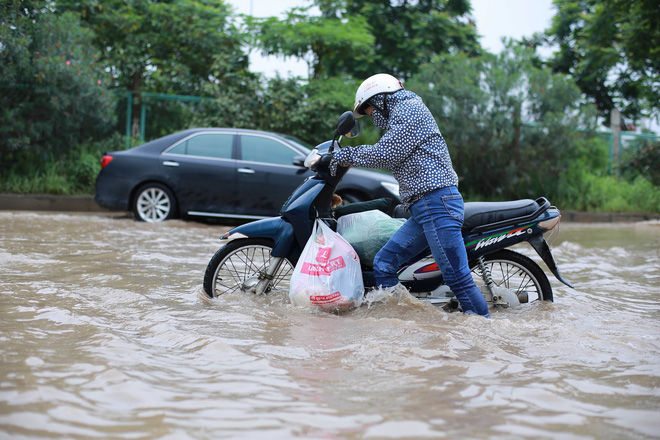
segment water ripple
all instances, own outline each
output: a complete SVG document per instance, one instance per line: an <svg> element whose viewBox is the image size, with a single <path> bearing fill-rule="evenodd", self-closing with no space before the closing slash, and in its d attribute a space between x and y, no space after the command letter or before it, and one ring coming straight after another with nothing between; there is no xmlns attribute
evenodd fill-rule
<svg viewBox="0 0 660 440"><path fill-rule="evenodd" d="M556 303L532 303L515 309L494 311L492 320L447 313L406 295L381 301L339 316L312 312L289 305L287 292L275 292L268 296L236 295L210 300L202 293L201 282L206 263L219 245L218 237L227 228L181 221L150 225L119 217L106 216L0 212L0 357L0 438L200 438L283 439L298 438L516 438L581 439L656 438L660 428L660 322L659 318L660 266L658 227L653 225L564 225L552 248L563 275L576 285L573 290L551 278ZM522 252L540 262L532 249L520 248Z"/></svg>

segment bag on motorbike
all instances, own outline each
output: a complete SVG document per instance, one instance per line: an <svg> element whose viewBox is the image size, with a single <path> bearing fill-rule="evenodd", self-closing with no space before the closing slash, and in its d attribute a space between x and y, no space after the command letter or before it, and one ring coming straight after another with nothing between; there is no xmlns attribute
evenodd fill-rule
<svg viewBox="0 0 660 440"><path fill-rule="evenodd" d="M290 299L293 304L299 306L315 306L327 311L343 311L359 306L362 300L364 292L364 287L359 257L349 243L322 221L317 219L312 234L307 242L297 263L290 281Z"/></svg>
<svg viewBox="0 0 660 440"><path fill-rule="evenodd" d="M368 267L372 267L375 256L379 251L387 242L392 235L405 223L406 219L393 218L379 210L368 211L345 215L338 219L337 232L352 245L359 257L362 264Z"/></svg>

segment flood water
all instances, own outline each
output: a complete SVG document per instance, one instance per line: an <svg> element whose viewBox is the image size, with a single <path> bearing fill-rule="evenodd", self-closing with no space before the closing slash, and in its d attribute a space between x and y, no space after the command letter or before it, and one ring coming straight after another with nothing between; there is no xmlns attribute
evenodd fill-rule
<svg viewBox="0 0 660 440"><path fill-rule="evenodd" d="M227 439L419 439L423 438L558 439L660 439L660 223L563 225L552 246L562 274L576 286L573 290L550 278L555 294L555 303L536 303L494 313L492 320L449 313L409 298L380 303L339 316L312 312L290 306L286 291L263 297L236 295L206 300L201 289L204 270L226 227L180 221L148 224L113 215L0 212L0 438L25 439Z"/></svg>

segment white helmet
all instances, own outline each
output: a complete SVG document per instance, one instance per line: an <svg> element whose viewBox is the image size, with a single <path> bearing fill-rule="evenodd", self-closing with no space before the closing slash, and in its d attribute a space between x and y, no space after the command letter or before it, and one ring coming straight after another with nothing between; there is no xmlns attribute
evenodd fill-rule
<svg viewBox="0 0 660 440"><path fill-rule="evenodd" d="M369 105L369 100L375 96L381 94L391 94L403 89L401 82L392 75L381 73L372 76L365 80L359 87L356 93L354 108L354 113L355 117L359 118L365 115L364 109Z"/></svg>

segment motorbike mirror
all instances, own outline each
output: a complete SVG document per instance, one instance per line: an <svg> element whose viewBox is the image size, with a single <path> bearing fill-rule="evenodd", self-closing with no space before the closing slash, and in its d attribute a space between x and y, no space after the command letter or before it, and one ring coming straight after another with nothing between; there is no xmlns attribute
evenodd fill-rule
<svg viewBox="0 0 660 440"><path fill-rule="evenodd" d="M356 138L360 133L360 126L359 121L355 120L353 128L347 133L344 134L345 137L350 138Z"/></svg>
<svg viewBox="0 0 660 440"><path fill-rule="evenodd" d="M339 118L336 130L335 131L335 138L340 136L344 136L350 138L355 138L359 133L360 129L359 124L356 120L352 111L345 111Z"/></svg>

